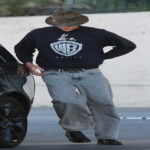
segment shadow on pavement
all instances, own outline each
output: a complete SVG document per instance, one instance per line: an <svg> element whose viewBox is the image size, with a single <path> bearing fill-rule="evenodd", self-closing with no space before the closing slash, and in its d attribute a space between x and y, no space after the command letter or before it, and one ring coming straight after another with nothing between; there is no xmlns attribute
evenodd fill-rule
<svg viewBox="0 0 150 150"><path fill-rule="evenodd" d="M11 149L16 150L84 150L82 149L91 150L150 150L149 141L144 142L146 141L144 139L144 141L140 141L138 144L138 141L130 141L124 142L124 145L120 146L111 146L107 145L105 146L97 145L96 143L86 144L80 144L64 143L41 143L33 144L29 145L31 144L26 145L25 143L25 145L23 144L15 148L11 148ZM7 148L7 149L4 150L11 150ZM143 142L143 144L141 143Z"/></svg>

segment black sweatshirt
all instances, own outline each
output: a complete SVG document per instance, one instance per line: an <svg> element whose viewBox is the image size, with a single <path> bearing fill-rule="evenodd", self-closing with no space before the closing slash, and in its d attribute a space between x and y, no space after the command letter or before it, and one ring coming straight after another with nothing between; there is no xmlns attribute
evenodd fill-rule
<svg viewBox="0 0 150 150"><path fill-rule="evenodd" d="M136 48L136 45L132 42L114 33L101 29L94 28L83 26L78 26L80 27L72 31L65 32L60 29L56 27L46 27L33 30L26 35L15 47L15 51L16 55L20 61L24 63L27 62L32 62L33 53L34 53L36 48L39 52L37 57L36 62L39 66L45 69L60 68L93 68L97 67L102 64L105 59L109 59L123 55L131 51ZM111 50L105 53L104 54L103 48L106 46L114 46Z"/></svg>

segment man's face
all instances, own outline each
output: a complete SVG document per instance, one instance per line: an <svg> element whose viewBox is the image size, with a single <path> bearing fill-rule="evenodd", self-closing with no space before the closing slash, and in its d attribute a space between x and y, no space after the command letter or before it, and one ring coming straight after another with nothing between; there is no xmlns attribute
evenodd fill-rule
<svg viewBox="0 0 150 150"><path fill-rule="evenodd" d="M74 26L59 26L58 28L62 30L68 32L76 29L80 26L76 25L72 25Z"/></svg>

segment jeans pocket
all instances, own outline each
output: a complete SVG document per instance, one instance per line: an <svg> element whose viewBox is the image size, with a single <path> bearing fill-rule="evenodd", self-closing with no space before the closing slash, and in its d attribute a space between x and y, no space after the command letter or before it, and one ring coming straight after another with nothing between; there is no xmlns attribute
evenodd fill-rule
<svg viewBox="0 0 150 150"><path fill-rule="evenodd" d="M92 70L88 70L86 73L90 75L94 75L99 73L101 71L99 69L96 69Z"/></svg>
<svg viewBox="0 0 150 150"><path fill-rule="evenodd" d="M44 76L51 75L57 75L59 73L56 71L43 71Z"/></svg>
<svg viewBox="0 0 150 150"><path fill-rule="evenodd" d="M87 72L87 74L91 75L95 75L97 73L93 72Z"/></svg>

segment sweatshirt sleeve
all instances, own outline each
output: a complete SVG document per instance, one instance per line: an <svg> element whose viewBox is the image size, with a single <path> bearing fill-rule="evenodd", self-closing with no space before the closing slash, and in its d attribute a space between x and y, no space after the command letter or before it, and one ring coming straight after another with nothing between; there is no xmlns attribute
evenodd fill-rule
<svg viewBox="0 0 150 150"><path fill-rule="evenodd" d="M35 51L35 43L33 38L32 31L28 33L19 43L14 46L16 47L14 47L17 58L23 63L27 62L31 62L32 64L33 58L33 54Z"/></svg>
<svg viewBox="0 0 150 150"><path fill-rule="evenodd" d="M136 48L136 45L132 42L127 39L124 38L114 33L104 30L104 34L105 40L103 47L108 46L113 46L113 48L109 51L104 54L104 59L109 59L123 55L130 52Z"/></svg>

